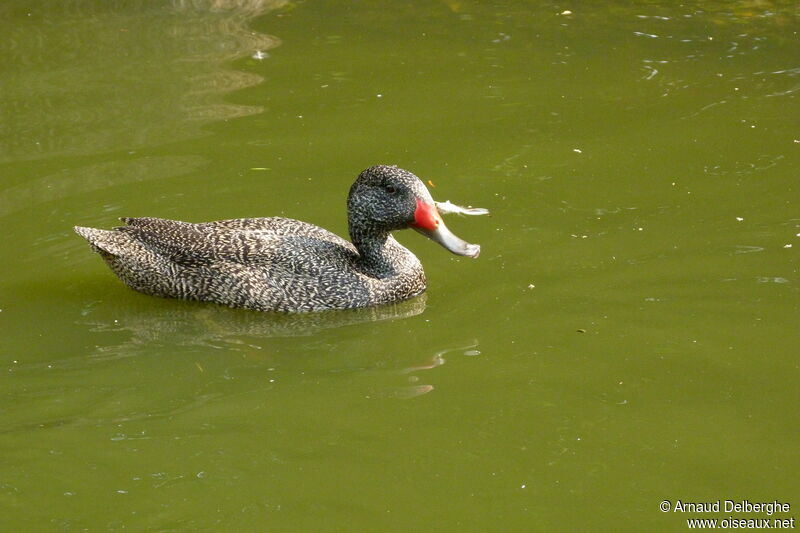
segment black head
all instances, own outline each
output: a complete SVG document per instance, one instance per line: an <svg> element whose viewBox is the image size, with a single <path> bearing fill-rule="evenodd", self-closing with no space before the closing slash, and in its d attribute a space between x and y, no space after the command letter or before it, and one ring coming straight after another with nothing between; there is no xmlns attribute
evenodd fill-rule
<svg viewBox="0 0 800 533"><path fill-rule="evenodd" d="M380 245L391 231L412 228L438 243L455 254L477 258L481 247L467 243L450 232L445 225L428 190L420 179L412 173L394 166L377 165L364 170L352 185L348 198L349 231L354 244L360 250L366 245Z"/></svg>
<svg viewBox="0 0 800 533"><path fill-rule="evenodd" d="M355 229L357 233L384 233L407 228L414 222L418 199L433 205L432 197L420 179L412 173L394 166L379 165L368 168L361 173L351 187L348 198L348 209L351 235Z"/></svg>

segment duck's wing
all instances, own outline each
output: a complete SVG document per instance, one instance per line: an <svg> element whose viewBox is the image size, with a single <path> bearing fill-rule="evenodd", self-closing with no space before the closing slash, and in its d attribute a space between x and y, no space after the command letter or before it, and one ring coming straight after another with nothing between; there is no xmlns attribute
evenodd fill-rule
<svg viewBox="0 0 800 533"><path fill-rule="evenodd" d="M128 218L122 220L129 225L114 228L114 230L125 234L158 255L173 262L184 265L202 265L231 256L236 250L228 243L220 242L203 232L194 224L171 220L152 218Z"/></svg>
<svg viewBox="0 0 800 533"><path fill-rule="evenodd" d="M310 224L290 219L269 218L255 219L238 219L197 224L158 218L124 218L127 225L114 229L127 234L156 253L176 263L186 265L203 265L218 261L229 261L247 265L274 263L287 247L285 241L299 239L352 250L352 245L329 231Z"/></svg>
<svg viewBox="0 0 800 533"><path fill-rule="evenodd" d="M176 231L180 231L179 228L188 228L192 226L196 226L196 224L174 220L151 217L121 217L119 220L127 225L125 226L113 228L116 230L125 231L130 227L158 233L170 233Z"/></svg>
<svg viewBox="0 0 800 533"><path fill-rule="evenodd" d="M295 235L324 238L338 238L336 235L318 226L308 223L289 218L279 217L267 217L263 218L244 218L232 219L201 223L196 225L203 228L225 230L254 231L265 231L280 235Z"/></svg>
<svg viewBox="0 0 800 533"><path fill-rule="evenodd" d="M254 231L267 232L277 235L285 235L315 237L325 240L337 241L342 239L331 232L313 224L289 218L279 217L245 218L231 219L199 223L190 223L153 217L125 218L119 219L129 226L160 232L169 232L189 227L193 227L200 230L213 231Z"/></svg>

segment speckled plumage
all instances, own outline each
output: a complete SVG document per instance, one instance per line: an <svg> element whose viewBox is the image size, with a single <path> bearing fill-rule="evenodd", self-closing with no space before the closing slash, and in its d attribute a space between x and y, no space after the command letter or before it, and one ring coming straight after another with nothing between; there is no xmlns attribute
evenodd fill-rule
<svg viewBox="0 0 800 533"><path fill-rule="evenodd" d="M126 225L109 230L80 227L75 228L103 258L115 274L131 288L151 295L215 302L231 306L261 310L299 312L372 306L406 299L422 293L426 287L426 279L419 260L391 236L389 232L413 226L417 200L433 204L430 194L419 178L407 171L391 166L374 166L362 172L352 186L348 198L348 221L351 243L318 226L287 218L250 218L201 223L191 223L155 218L122 218Z"/></svg>

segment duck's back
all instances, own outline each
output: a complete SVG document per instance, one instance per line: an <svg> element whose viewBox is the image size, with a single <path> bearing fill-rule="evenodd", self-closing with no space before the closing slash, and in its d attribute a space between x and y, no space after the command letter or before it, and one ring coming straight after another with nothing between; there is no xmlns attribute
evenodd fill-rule
<svg viewBox="0 0 800 533"><path fill-rule="evenodd" d="M236 219L202 223L191 223L155 218L124 218L126 225L109 231L90 228L75 228L97 250L121 280L136 290L155 295L216 302L228 305L262 310L303 311L366 306L371 304L370 282L357 269L358 254L351 243L320 227L292 219L274 217Z"/></svg>

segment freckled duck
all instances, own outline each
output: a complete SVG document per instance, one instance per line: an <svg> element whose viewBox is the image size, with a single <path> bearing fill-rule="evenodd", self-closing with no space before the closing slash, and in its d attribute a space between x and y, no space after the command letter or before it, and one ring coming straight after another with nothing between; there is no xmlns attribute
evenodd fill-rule
<svg viewBox="0 0 800 533"><path fill-rule="evenodd" d="M462 241L447 229L428 190L416 175L394 166L374 166L362 171L350 189L347 205L351 243L324 229L308 223L281 217L236 219L202 223L191 223L155 218L121 218L126 225L109 230L75 227L75 231L87 240L120 279L131 288L151 295L216 302L230 306L268 311L300 312L373 306L410 298L424 292L426 280L420 261L390 235L391 231L412 228L459 255L477 258L481 247ZM486 210L460 208L446 201L438 204L442 211L482 215Z"/></svg>

